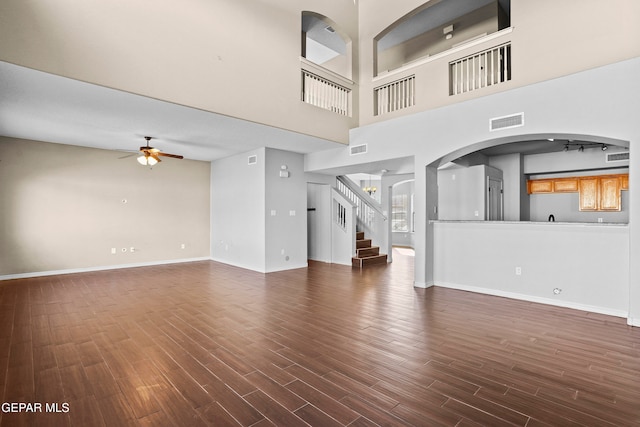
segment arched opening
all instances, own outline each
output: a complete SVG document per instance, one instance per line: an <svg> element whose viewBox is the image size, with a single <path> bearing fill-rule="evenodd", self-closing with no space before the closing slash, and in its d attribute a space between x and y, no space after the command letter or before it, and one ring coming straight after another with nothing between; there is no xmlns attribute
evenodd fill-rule
<svg viewBox="0 0 640 427"><path fill-rule="evenodd" d="M550 218L555 221L589 223L601 222L610 223L627 223L629 218L628 192L622 183L620 189L611 188L613 200L604 201L605 194L585 195L587 188L579 188L587 177L629 175L628 144L612 139L580 135L551 134L527 136L528 140L511 142L491 141L475 144L450 154L441 160L438 166L438 219L475 221L496 220L541 222ZM585 206L585 197L599 197L603 201L596 206ZM500 200L503 215L492 216L495 200ZM534 181L548 186L539 190L529 188ZM497 180L501 181L501 187L490 186ZM616 206L603 205L618 202ZM604 191L593 187L600 193Z"/></svg>
<svg viewBox="0 0 640 427"><path fill-rule="evenodd" d="M352 44L350 38L340 30L336 23L325 16L314 12L306 11L302 11L301 38L301 56L311 62L348 79L352 78L352 65L351 54Z"/></svg>
<svg viewBox="0 0 640 427"><path fill-rule="evenodd" d="M396 69L420 59L435 55L506 28L510 27L510 0L432 0L415 9L392 24L374 38L374 76Z"/></svg>
<svg viewBox="0 0 640 427"><path fill-rule="evenodd" d="M390 255L390 261L394 262L398 259L413 266L415 254L415 179L411 173L411 178L404 178L399 175L398 179L389 178L392 183L389 188L389 211L390 215L389 222L389 245L388 252Z"/></svg>
<svg viewBox="0 0 640 427"><path fill-rule="evenodd" d="M587 307L591 311L625 317L628 308L629 264L629 212L632 189L621 185L624 175L628 180L630 151L628 142L601 136L552 133L516 136L479 142L455 151L427 165L421 188L425 190L426 223L421 226L425 257L416 268L425 269L424 284L465 290L576 308ZM441 174L454 165L461 170L482 165L497 166L496 159L500 162L505 179L505 216L514 215L504 221L491 221L473 216L473 207L463 209L471 210L471 218L448 216L443 205L452 201L445 180L460 181L462 174ZM586 191L595 176L596 195L614 189L620 196L621 203L614 211L603 205L583 209L581 192ZM537 179L551 183L544 192L532 192L526 181ZM462 183L459 190L465 192L461 197L472 197ZM574 188L565 184L570 181L578 181ZM611 176L617 184L609 187Z"/></svg>

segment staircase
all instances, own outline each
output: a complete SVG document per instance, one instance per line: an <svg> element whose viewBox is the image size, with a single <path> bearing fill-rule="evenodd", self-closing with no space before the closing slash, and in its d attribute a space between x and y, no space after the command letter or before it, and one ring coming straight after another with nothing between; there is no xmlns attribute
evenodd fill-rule
<svg viewBox="0 0 640 427"><path fill-rule="evenodd" d="M356 234L356 256L352 258L352 267L357 268L363 268L364 266L376 264L387 264L387 254L379 254L379 247L371 245L371 239L365 239L365 235L363 231L358 231Z"/></svg>

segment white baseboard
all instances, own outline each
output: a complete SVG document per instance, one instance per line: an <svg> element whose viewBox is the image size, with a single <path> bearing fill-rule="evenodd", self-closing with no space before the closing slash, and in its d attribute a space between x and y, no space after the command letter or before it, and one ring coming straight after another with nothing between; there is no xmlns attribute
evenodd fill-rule
<svg viewBox="0 0 640 427"><path fill-rule="evenodd" d="M5 275L0 276L0 281L26 278L41 277L48 276L91 272L130 268L142 267L160 265L183 263L202 261L208 261L212 259L208 257L199 257L201 258L195 258L157 261L105 266L101 266L81 268L45 271L24 273Z"/></svg>
<svg viewBox="0 0 640 427"><path fill-rule="evenodd" d="M569 301L561 301L549 298L538 297L529 295L491 289L458 284L442 282L437 282L435 286L460 290L473 292L502 297L562 307L601 314L624 318L628 318L628 312L623 310L618 310L604 307L588 305Z"/></svg>
<svg viewBox="0 0 640 427"><path fill-rule="evenodd" d="M297 269L306 268L308 267L308 263L303 263L303 264L287 266L286 268L282 268L268 269L265 273L270 273L275 272L292 270Z"/></svg>
<svg viewBox="0 0 640 427"><path fill-rule="evenodd" d="M421 288L429 288L433 286L434 286L434 282L431 281L427 282L420 282L414 281L414 287Z"/></svg>
<svg viewBox="0 0 640 427"><path fill-rule="evenodd" d="M245 264L229 262L228 260L223 260L214 258L210 258L210 260L216 262L256 272L265 274L274 272L291 270L294 269L307 268L309 263L293 264L284 268L270 268L272 269L257 268L254 266L250 266Z"/></svg>

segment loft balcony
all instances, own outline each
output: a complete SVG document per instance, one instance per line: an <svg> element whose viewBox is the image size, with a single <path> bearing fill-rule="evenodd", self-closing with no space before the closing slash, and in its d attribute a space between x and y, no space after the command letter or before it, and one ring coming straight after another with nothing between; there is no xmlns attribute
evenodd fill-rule
<svg viewBox="0 0 640 427"><path fill-rule="evenodd" d="M361 89L361 124L392 118L406 114L438 107L501 90L501 85L507 87L517 76L512 73L512 49L516 49L511 40L513 28L508 28L461 43L450 49L433 55L429 55L405 64L393 70L382 73L372 79L370 84L362 84Z"/></svg>
<svg viewBox="0 0 640 427"><path fill-rule="evenodd" d="M304 102L340 115L348 117L352 117L352 89L354 86L354 82L344 77L306 59L301 56L301 100Z"/></svg>

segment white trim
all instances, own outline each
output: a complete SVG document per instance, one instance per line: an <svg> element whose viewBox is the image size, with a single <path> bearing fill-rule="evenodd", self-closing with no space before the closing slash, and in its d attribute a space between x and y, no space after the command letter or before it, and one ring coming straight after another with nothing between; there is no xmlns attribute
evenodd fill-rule
<svg viewBox="0 0 640 427"><path fill-rule="evenodd" d="M396 74L400 74L411 69L456 53L467 48L495 39L507 34L511 33L514 27L509 27L504 29L480 38L471 40L458 46L432 56L425 57L406 64L398 68L380 73L376 76L372 78L372 82L375 82Z"/></svg>
<svg viewBox="0 0 640 427"><path fill-rule="evenodd" d="M285 268L277 268L268 269L264 272L266 273L271 273L285 271L291 270L304 268L308 268L308 263L304 263L302 264L296 264L289 266Z"/></svg>
<svg viewBox="0 0 640 427"><path fill-rule="evenodd" d="M640 318L635 318L629 317L627 320L627 324L634 327L640 327Z"/></svg>
<svg viewBox="0 0 640 427"><path fill-rule="evenodd" d="M432 287L435 285L434 282L431 281L427 282L422 282L414 281L414 287L418 288L422 288L424 289Z"/></svg>
<svg viewBox="0 0 640 427"><path fill-rule="evenodd" d="M472 292L532 302L590 312L624 318L628 317L627 311L583 304L567 301L560 301L553 299L533 296L511 292L465 285L442 282L437 282L435 286Z"/></svg>
<svg viewBox="0 0 640 427"><path fill-rule="evenodd" d="M248 270L260 273L264 273L266 272L264 268L258 268L255 266L251 266L246 264L238 263L231 262L227 260L224 260L211 257L213 258L210 258L211 261L223 264Z"/></svg>
<svg viewBox="0 0 640 427"><path fill-rule="evenodd" d="M24 273L5 275L0 276L0 281L48 276L92 272L120 269L173 264L203 261L210 261L211 257L200 257L198 258L181 259L173 260L168 260L147 262L127 264L106 266L89 267L83 268L46 271Z"/></svg>
<svg viewBox="0 0 640 427"><path fill-rule="evenodd" d="M355 82L339 74L312 62L301 56L300 57L300 61L302 65L302 68L307 70L320 76L320 77L327 78L335 83L336 81L347 87L355 85Z"/></svg>
<svg viewBox="0 0 640 427"><path fill-rule="evenodd" d="M309 263L296 264L286 268L275 268L271 269L259 268L245 264L241 263L236 263L225 260L214 258L209 258L209 260L215 262L231 266L236 267L255 272L265 274L274 272L292 270L292 269L307 268Z"/></svg>

